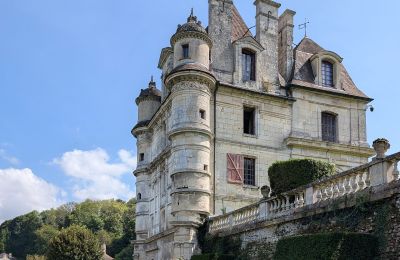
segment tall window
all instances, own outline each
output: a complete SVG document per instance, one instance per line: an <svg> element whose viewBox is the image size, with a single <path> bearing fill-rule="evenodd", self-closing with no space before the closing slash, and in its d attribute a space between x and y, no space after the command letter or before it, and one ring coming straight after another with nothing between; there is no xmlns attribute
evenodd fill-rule
<svg viewBox="0 0 400 260"><path fill-rule="evenodd" d="M183 55L183 59L185 59L189 58L189 44L184 44L183 46L182 44Z"/></svg>
<svg viewBox="0 0 400 260"><path fill-rule="evenodd" d="M242 55L243 65L242 63L243 69L243 81L255 81L255 63L256 57L255 53L249 50L245 49L242 50Z"/></svg>
<svg viewBox="0 0 400 260"><path fill-rule="evenodd" d="M336 142L337 140L337 116L334 114L326 112L323 112L321 117L322 125L322 140L325 141L332 142Z"/></svg>
<svg viewBox="0 0 400 260"><path fill-rule="evenodd" d="M255 108L245 107L244 106L243 124L243 132L244 134L255 135Z"/></svg>
<svg viewBox="0 0 400 260"><path fill-rule="evenodd" d="M322 81L322 85L326 87L332 87L334 86L333 81L333 64L327 61L322 61Z"/></svg>
<svg viewBox="0 0 400 260"><path fill-rule="evenodd" d="M244 161L244 178L243 183L246 185L250 185L255 186L255 159L251 158L246 158L245 156Z"/></svg>

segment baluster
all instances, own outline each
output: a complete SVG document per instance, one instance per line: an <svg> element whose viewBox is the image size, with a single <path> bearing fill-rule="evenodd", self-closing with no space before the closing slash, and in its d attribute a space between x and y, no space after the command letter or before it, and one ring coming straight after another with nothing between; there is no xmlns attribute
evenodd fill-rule
<svg viewBox="0 0 400 260"><path fill-rule="evenodd" d="M328 182L326 191L327 197L327 199L331 199L332 197L333 192L332 191L332 183Z"/></svg>
<svg viewBox="0 0 400 260"><path fill-rule="evenodd" d="M321 189L322 195L322 200L326 200L328 197L327 190L327 186L323 186Z"/></svg>
<svg viewBox="0 0 400 260"><path fill-rule="evenodd" d="M289 196L287 195L285 195L285 203L284 210L289 210L290 208L290 203Z"/></svg>
<svg viewBox="0 0 400 260"><path fill-rule="evenodd" d="M340 178L338 184L339 196L343 196L345 192L345 180L344 178Z"/></svg>
<svg viewBox="0 0 400 260"><path fill-rule="evenodd" d="M365 176L365 180L366 188L370 187L371 184L370 179L370 173L368 169L365 171L366 178Z"/></svg>
<svg viewBox="0 0 400 260"><path fill-rule="evenodd" d="M337 180L336 183L333 184L333 198L335 198L339 196L339 189L338 184L339 186L338 181L340 180Z"/></svg>
<svg viewBox="0 0 400 260"><path fill-rule="evenodd" d="M345 194L347 194L351 193L351 176L346 176L345 179Z"/></svg>
<svg viewBox="0 0 400 260"><path fill-rule="evenodd" d="M317 202L320 202L322 199L322 195L321 188L319 187L316 188L317 192L316 190L316 196Z"/></svg>
<svg viewBox="0 0 400 260"><path fill-rule="evenodd" d="M280 198L277 198L277 212L279 212L280 211L282 202Z"/></svg>
<svg viewBox="0 0 400 260"><path fill-rule="evenodd" d="M399 178L399 174L400 176L398 168L398 161L395 161L394 166L393 173L394 181L397 181Z"/></svg>
<svg viewBox="0 0 400 260"><path fill-rule="evenodd" d="M359 190L363 190L365 187L364 176L364 172L362 172L358 174L359 179L358 183L359 187Z"/></svg>
<svg viewBox="0 0 400 260"><path fill-rule="evenodd" d="M351 176L352 181L351 185L352 189L352 193L358 192L357 191L358 187L357 180L357 176L356 174L352 174L352 178Z"/></svg>
<svg viewBox="0 0 400 260"><path fill-rule="evenodd" d="M304 194L302 191L299 195L299 199L298 203L299 201L298 207L303 207L305 202L304 198Z"/></svg>

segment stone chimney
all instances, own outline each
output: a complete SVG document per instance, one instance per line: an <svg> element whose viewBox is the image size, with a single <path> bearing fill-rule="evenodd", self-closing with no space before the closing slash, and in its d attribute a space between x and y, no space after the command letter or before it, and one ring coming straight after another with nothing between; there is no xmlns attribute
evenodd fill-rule
<svg viewBox="0 0 400 260"><path fill-rule="evenodd" d="M231 37L232 37L232 20L233 4L232 0L209 0L209 17L208 34L212 41L213 45L211 52L211 65L210 67L214 74L224 81L228 82L232 82L232 76L234 68L233 63L233 49Z"/></svg>
<svg viewBox="0 0 400 260"><path fill-rule="evenodd" d="M272 86L273 92L278 93L279 91L278 63L278 10L281 5L280 4L270 0L257 0L253 3L256 7L256 40L263 46L265 50L262 54L263 63L265 64L266 71L262 72L265 76L264 80L264 84L267 83Z"/></svg>
<svg viewBox="0 0 400 260"><path fill-rule="evenodd" d="M294 18L295 12L291 10L287 9L279 18L278 26L279 30L279 73L284 77L285 81L288 81L291 75L293 66L293 59L294 61L293 52L293 38Z"/></svg>

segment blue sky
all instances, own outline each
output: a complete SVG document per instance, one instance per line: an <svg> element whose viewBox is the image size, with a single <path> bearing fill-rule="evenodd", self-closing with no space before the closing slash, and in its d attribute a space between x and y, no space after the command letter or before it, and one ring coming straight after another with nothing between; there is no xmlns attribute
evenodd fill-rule
<svg viewBox="0 0 400 260"><path fill-rule="evenodd" d="M117 197L128 200L134 193L134 179L130 171L135 167L135 140L129 133L136 120L137 112L134 100L141 88L146 87L151 75L158 79L160 75L157 65L161 48L166 47L178 23L184 23L191 7L195 7L195 14L207 25L207 0L149 0L143 1L117 0L0 0L0 187L8 187L0 195L0 221L34 209L42 210L67 201L81 200L87 197L96 198ZM399 59L400 25L397 12L400 8L400 1L388 0L382 4L372 0L332 1L320 1L316 0L296 1L282 1L282 10L289 8L296 11L296 24L302 23L306 17L310 20L309 36L323 47L336 52L344 58L344 63L358 87L374 99L374 113L368 112L368 136L370 142L378 137L386 137L392 142L392 153L400 150L399 130L400 125L395 107L400 95L399 85L396 79ZM251 1L235 0L236 4L249 27L254 25L255 9ZM295 43L299 42L304 34L295 26Z"/></svg>

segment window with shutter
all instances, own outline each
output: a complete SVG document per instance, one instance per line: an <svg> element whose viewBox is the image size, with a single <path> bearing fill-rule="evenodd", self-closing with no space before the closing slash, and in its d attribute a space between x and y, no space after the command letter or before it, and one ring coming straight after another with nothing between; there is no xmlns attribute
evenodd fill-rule
<svg viewBox="0 0 400 260"><path fill-rule="evenodd" d="M227 154L227 181L230 183L243 184L244 167L244 159L242 155L232 154Z"/></svg>
<svg viewBox="0 0 400 260"><path fill-rule="evenodd" d="M326 112L323 112L321 118L322 127L321 125L322 133L322 140L325 141L332 142L336 142L337 140L337 116L334 114Z"/></svg>

